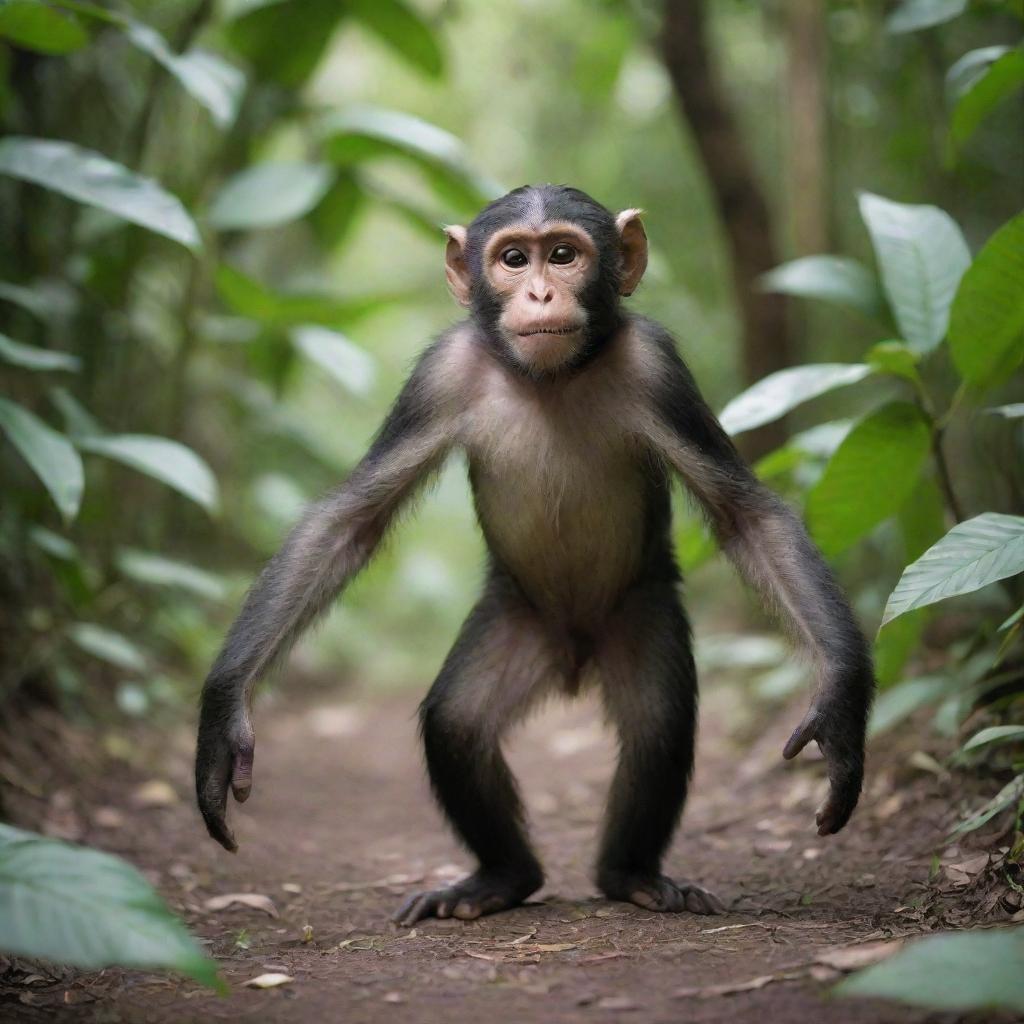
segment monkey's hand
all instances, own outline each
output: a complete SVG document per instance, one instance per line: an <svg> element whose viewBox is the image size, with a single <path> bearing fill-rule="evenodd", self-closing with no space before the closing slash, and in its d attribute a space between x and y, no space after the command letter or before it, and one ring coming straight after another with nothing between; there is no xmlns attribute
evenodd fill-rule
<svg viewBox="0 0 1024 1024"><path fill-rule="evenodd" d="M815 696L807 713L784 747L783 758L792 759L812 740L816 741L825 757L830 785L829 795L815 813L820 836L836 833L845 826L857 805L862 786L864 757L865 712L839 693Z"/></svg>
<svg viewBox="0 0 1024 1024"><path fill-rule="evenodd" d="M248 712L245 708L234 710L225 715L215 707L215 702L204 702L199 725L196 760L196 790L199 807L210 836L231 852L237 851L237 842L226 820L227 792L229 785L234 798L243 803L251 793L254 755L254 733Z"/></svg>

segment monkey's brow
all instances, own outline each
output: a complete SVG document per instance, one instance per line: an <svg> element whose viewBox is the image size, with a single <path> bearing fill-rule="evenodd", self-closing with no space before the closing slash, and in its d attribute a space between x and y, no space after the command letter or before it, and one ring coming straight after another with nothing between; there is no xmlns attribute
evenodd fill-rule
<svg viewBox="0 0 1024 1024"><path fill-rule="evenodd" d="M592 255L594 250L594 245L588 234L579 226L567 221L550 221L538 225L524 223L510 225L497 231L487 243L485 256L492 259L499 250L512 243L549 242L556 239L569 239L582 251Z"/></svg>

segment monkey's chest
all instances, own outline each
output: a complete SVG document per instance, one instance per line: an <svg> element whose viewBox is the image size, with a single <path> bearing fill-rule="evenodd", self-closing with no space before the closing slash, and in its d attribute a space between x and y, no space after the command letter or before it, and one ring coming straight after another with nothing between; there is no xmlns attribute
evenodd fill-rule
<svg viewBox="0 0 1024 1024"><path fill-rule="evenodd" d="M644 539L643 479L639 465L622 444L588 445L573 437L561 438L541 435L525 446L512 443L469 452L471 476L478 513L486 539L504 567L511 572L535 604L566 621L581 624L594 623L612 607L621 593L637 576Z"/></svg>

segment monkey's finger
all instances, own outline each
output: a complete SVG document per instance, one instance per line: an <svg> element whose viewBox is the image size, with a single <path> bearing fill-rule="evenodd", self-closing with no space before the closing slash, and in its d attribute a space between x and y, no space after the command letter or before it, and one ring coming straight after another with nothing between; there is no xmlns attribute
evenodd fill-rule
<svg viewBox="0 0 1024 1024"><path fill-rule="evenodd" d="M196 792L198 805L209 835L230 852L237 852L237 843L231 830L226 823L227 786L231 769L231 755L226 746L201 736L197 757Z"/></svg>
<svg viewBox="0 0 1024 1024"><path fill-rule="evenodd" d="M783 749L783 757L788 760L796 757L814 737L819 725L820 717L817 707L811 706L804 718L792 734Z"/></svg>
<svg viewBox="0 0 1024 1024"><path fill-rule="evenodd" d="M252 787L252 777L254 757L254 746L250 744L240 748L232 757L231 789L235 800L241 803L246 801L250 795Z"/></svg>
<svg viewBox="0 0 1024 1024"><path fill-rule="evenodd" d="M843 762L829 765L830 789L828 796L816 815L819 835L823 836L837 833L847 824L858 803L862 781L862 771Z"/></svg>
<svg viewBox="0 0 1024 1024"><path fill-rule="evenodd" d="M431 892L422 892L414 894L402 904L398 911L391 918L392 922L405 927L413 925L423 918L433 915L435 907L434 905L436 894Z"/></svg>

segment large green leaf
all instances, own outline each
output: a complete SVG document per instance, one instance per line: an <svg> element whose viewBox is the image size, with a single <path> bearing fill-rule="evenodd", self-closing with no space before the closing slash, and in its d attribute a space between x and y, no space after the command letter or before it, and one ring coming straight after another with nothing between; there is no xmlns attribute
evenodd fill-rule
<svg viewBox="0 0 1024 1024"><path fill-rule="evenodd" d="M946 94L951 104L971 88L993 63L1009 51L1011 47L1004 45L993 45L975 49L967 52L948 69L945 79Z"/></svg>
<svg viewBox="0 0 1024 1024"><path fill-rule="evenodd" d="M16 46L47 55L62 55L81 48L88 42L88 34L73 16L35 0L5 0L0 5L0 38L8 40Z"/></svg>
<svg viewBox="0 0 1024 1024"><path fill-rule="evenodd" d="M1024 742L1024 726L1005 725L989 727L981 730L968 740L961 749L966 752L994 743L999 744L1014 742L1015 743Z"/></svg>
<svg viewBox="0 0 1024 1024"><path fill-rule="evenodd" d="M341 333L316 325L303 325L292 329L291 336L293 343L304 355L322 368L352 394L364 396L371 392L375 379L375 364L372 357Z"/></svg>
<svg viewBox="0 0 1024 1024"><path fill-rule="evenodd" d="M0 397L0 428L46 487L65 520L71 520L76 516L80 506L84 487L84 474L81 459L68 439L25 408Z"/></svg>
<svg viewBox="0 0 1024 1024"><path fill-rule="evenodd" d="M61 370L75 372L80 368L80 360L71 354L16 342L0 332L0 361L30 370L45 371Z"/></svg>
<svg viewBox="0 0 1024 1024"><path fill-rule="evenodd" d="M409 63L435 78L440 76L444 69L444 57L438 37L433 29L414 8L401 0L348 0L347 6L350 14L376 34L389 46Z"/></svg>
<svg viewBox="0 0 1024 1024"><path fill-rule="evenodd" d="M865 191L860 196L860 211L871 236L879 265L884 289L904 340L916 351L923 353L931 350L944 338L948 327L950 306L961 278L970 263L970 254L959 228L949 215L936 207L897 203Z"/></svg>
<svg viewBox="0 0 1024 1024"><path fill-rule="evenodd" d="M324 54L339 23L346 14L346 5L338 0L258 0L246 5L245 11L227 26L227 37L234 48L249 61L259 76L293 88L302 84L314 70Z"/></svg>
<svg viewBox="0 0 1024 1024"><path fill-rule="evenodd" d="M78 622L67 627L67 635L79 648L96 658L129 672L144 673L147 668L147 658L143 651L131 640L120 632L89 622Z"/></svg>
<svg viewBox="0 0 1024 1024"><path fill-rule="evenodd" d="M758 283L763 290L820 300L852 308L869 316L877 316L884 311L884 300L877 278L868 268L855 259L831 255L816 255L801 258L782 264L760 277Z"/></svg>
<svg viewBox="0 0 1024 1024"><path fill-rule="evenodd" d="M42 958L84 968L97 969L115 965L142 968L171 968L190 976L205 985L222 989L215 963L208 958L137 869L117 857L0 825L0 950L17 955Z"/></svg>
<svg viewBox="0 0 1024 1024"><path fill-rule="evenodd" d="M886 18L886 28L888 32L896 34L914 31L940 24L958 17L966 10L968 0L905 0Z"/></svg>
<svg viewBox="0 0 1024 1024"><path fill-rule="evenodd" d="M147 585L180 589L211 600L222 600L226 592L225 584L221 578L196 566L148 552L132 549L122 549L118 552L116 561L119 571L129 578Z"/></svg>
<svg viewBox="0 0 1024 1024"><path fill-rule="evenodd" d="M265 325L288 326L303 323L316 323L331 327L344 327L377 310L404 297L400 295L374 295L351 299L345 299L326 294L307 293L303 294L274 291L226 264L216 271L215 282L220 297L234 312L253 319Z"/></svg>
<svg viewBox="0 0 1024 1024"><path fill-rule="evenodd" d="M838 984L834 991L841 996L878 997L935 1008L944 1011L997 1009L1024 1011L1024 927L937 934L919 939L889 958L851 976Z"/></svg>
<svg viewBox="0 0 1024 1024"><path fill-rule="evenodd" d="M197 227L179 200L150 179L142 177L97 153L66 142L18 136L8 136L0 141L0 173L41 185L83 203L98 207L122 219L142 226L197 250L201 244Z"/></svg>
<svg viewBox="0 0 1024 1024"><path fill-rule="evenodd" d="M145 435L101 435L97 436L76 436L75 443L81 450L117 461L166 484L211 512L216 510L218 503L218 492L216 480L209 466L192 450L179 442L164 438Z"/></svg>
<svg viewBox="0 0 1024 1024"><path fill-rule="evenodd" d="M1013 807L1017 807L1024 798L1024 773L1021 773L1007 783L998 793L975 812L959 823L952 831L950 835L950 841L958 836L977 830L998 815Z"/></svg>
<svg viewBox="0 0 1024 1024"><path fill-rule="evenodd" d="M163 36L148 25L133 21L126 24L125 32L134 45L148 54L167 69L196 100L209 111L216 124L223 128L229 127L234 121L245 86L245 77L242 72L215 54L197 49L178 54L171 50Z"/></svg>
<svg viewBox="0 0 1024 1024"><path fill-rule="evenodd" d="M874 703L868 727L868 736L874 737L892 728L902 722L920 707L933 703L948 694L956 688L956 680L950 677L940 676L925 676L904 681L882 691Z"/></svg>
<svg viewBox="0 0 1024 1024"><path fill-rule="evenodd" d="M977 77L957 101L954 107L950 124L950 135L955 145L962 145L969 139L983 119L1005 99L1024 86L1024 50L1014 49L1002 55Z"/></svg>
<svg viewBox="0 0 1024 1024"><path fill-rule="evenodd" d="M1024 572L1024 517L989 512L954 526L945 536L905 569L900 580L887 601L881 625L912 609L926 606L956 596L973 592L999 580Z"/></svg>
<svg viewBox="0 0 1024 1024"><path fill-rule="evenodd" d="M284 224L305 216L322 200L332 183L335 174L329 165L294 161L260 163L249 167L229 179L214 196L208 211L208 219L211 225L221 230L263 228Z"/></svg>
<svg viewBox="0 0 1024 1024"><path fill-rule="evenodd" d="M949 326L949 344L954 363L962 378L968 383L981 386L988 384L1012 371L1024 357L1024 213L1020 213L1004 225L990 238L964 276L953 303Z"/></svg>
<svg viewBox="0 0 1024 1024"><path fill-rule="evenodd" d="M870 532L876 525L897 512L914 489L929 451L930 431L925 418L916 406L903 402L894 402L884 406L859 422L847 436L830 460L821 479L808 495L806 513L810 533L827 555L837 554Z"/></svg>
<svg viewBox="0 0 1024 1024"><path fill-rule="evenodd" d="M870 366L862 364L810 364L779 371L764 378L730 401L719 417L723 427L732 435L753 429L776 419L803 403L837 388L862 380L873 372Z"/></svg>
<svg viewBox="0 0 1024 1024"><path fill-rule="evenodd" d="M324 142L324 153L329 158L345 166L382 155L403 157L425 169L434 187L457 204L472 209L502 194L504 190L499 184L476 171L463 144L452 134L419 118L397 111L371 107L354 107L325 118L318 128Z"/></svg>

